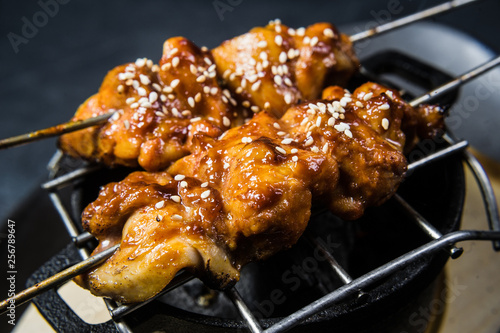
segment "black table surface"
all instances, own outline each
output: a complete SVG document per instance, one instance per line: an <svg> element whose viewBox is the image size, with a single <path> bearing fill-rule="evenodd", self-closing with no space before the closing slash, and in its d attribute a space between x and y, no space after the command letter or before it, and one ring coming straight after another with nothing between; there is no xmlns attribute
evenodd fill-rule
<svg viewBox="0 0 500 333"><path fill-rule="evenodd" d="M280 18L286 26L299 27L321 21L331 22L340 27L347 26L362 29L368 23L383 23L443 2L439 1L386 0L366 1L273 1L225 0L203 1L100 1L38 0L12 1L0 0L0 137L4 138L67 121L82 102L97 90L106 72L115 66L144 56L156 61L161 57L162 43L169 37L183 35L201 46L214 47L224 40L243 33L257 25L265 25L271 19ZM8 290L5 281L7 269L6 225L8 218L16 222L17 276L16 287L20 290L29 274L70 241L47 196L38 188L47 176L46 165L55 151L56 139L42 141L0 152L0 298L5 299ZM485 0L429 20L444 24L469 34L496 52L500 52L499 23L500 0ZM0 319L0 332L11 328L4 314Z"/></svg>

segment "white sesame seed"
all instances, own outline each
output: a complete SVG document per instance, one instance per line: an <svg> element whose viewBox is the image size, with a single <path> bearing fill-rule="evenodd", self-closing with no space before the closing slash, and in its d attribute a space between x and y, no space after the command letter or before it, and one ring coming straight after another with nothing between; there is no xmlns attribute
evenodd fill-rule
<svg viewBox="0 0 500 333"><path fill-rule="evenodd" d="M180 203L181 201L181 197L177 195L174 195L170 197L171 200L177 203Z"/></svg>
<svg viewBox="0 0 500 333"><path fill-rule="evenodd" d="M199 121L203 118L199 117L194 117L196 118L191 118L190 121L192 123Z"/></svg>
<svg viewBox="0 0 500 333"><path fill-rule="evenodd" d="M171 63L166 63L162 65L161 68L162 71L168 71L171 67L172 66Z"/></svg>
<svg viewBox="0 0 500 333"><path fill-rule="evenodd" d="M322 151L325 153L329 152L328 151L329 146L328 143L325 143L323 147L322 146Z"/></svg>
<svg viewBox="0 0 500 333"><path fill-rule="evenodd" d="M292 159L293 162L297 162L298 160L298 156L293 156Z"/></svg>
<svg viewBox="0 0 500 333"><path fill-rule="evenodd" d="M211 191L209 190L205 190L207 191L202 192L201 197L203 199L205 199L209 197L211 193Z"/></svg>
<svg viewBox="0 0 500 333"><path fill-rule="evenodd" d="M303 126L310 120L308 119L310 118L306 117L304 119L303 117L302 123L301 121L300 125Z"/></svg>
<svg viewBox="0 0 500 333"><path fill-rule="evenodd" d="M146 58L138 58L135 63L137 67L141 68L142 67L146 64Z"/></svg>
<svg viewBox="0 0 500 333"><path fill-rule="evenodd" d="M316 126L319 127L321 126L322 118L320 117L318 117L316 121Z"/></svg>
<svg viewBox="0 0 500 333"><path fill-rule="evenodd" d="M175 79L171 81L170 86L172 88L173 88L177 87L180 82L180 80L179 79Z"/></svg>
<svg viewBox="0 0 500 333"><path fill-rule="evenodd" d="M296 148L292 148L291 152L292 154L296 154L298 151L298 149Z"/></svg>
<svg viewBox="0 0 500 333"><path fill-rule="evenodd" d="M392 91L388 90L384 93L389 97L389 98L394 99L394 96Z"/></svg>
<svg viewBox="0 0 500 333"><path fill-rule="evenodd" d="M250 107L251 111L255 113L259 112L260 110L258 106L254 105Z"/></svg>
<svg viewBox="0 0 500 333"><path fill-rule="evenodd" d="M330 126L334 126L335 124L335 119L334 117L330 117L328 120L328 125Z"/></svg>
<svg viewBox="0 0 500 333"><path fill-rule="evenodd" d="M137 93L141 96L146 96L147 94L146 88L145 90L143 87L140 87L137 89Z"/></svg>
<svg viewBox="0 0 500 333"><path fill-rule="evenodd" d="M163 200L161 201L160 201L155 204L155 208L160 209L164 207L165 203L165 201Z"/></svg>
<svg viewBox="0 0 500 333"><path fill-rule="evenodd" d="M286 63L287 59L287 53L283 51L282 51L279 56L279 62L282 63Z"/></svg>
<svg viewBox="0 0 500 333"><path fill-rule="evenodd" d="M161 87L158 83L153 83L152 85L153 87L156 91L161 92L162 88Z"/></svg>
<svg viewBox="0 0 500 333"><path fill-rule="evenodd" d="M201 75L197 77L196 81L199 83L201 83L205 81L206 79L207 78L203 75Z"/></svg>
<svg viewBox="0 0 500 333"><path fill-rule="evenodd" d="M373 93L372 92L368 92L370 93L365 94L363 98L364 101L367 101L373 97Z"/></svg>
<svg viewBox="0 0 500 333"><path fill-rule="evenodd" d="M385 103L380 106L379 107L380 110L386 110L390 109L390 105L387 103Z"/></svg>
<svg viewBox="0 0 500 333"><path fill-rule="evenodd" d="M318 37L317 36L313 36L315 37L311 38L310 43L311 46L315 46L319 41Z"/></svg>
<svg viewBox="0 0 500 333"><path fill-rule="evenodd" d="M291 87L293 86L293 83L289 77L285 77L284 80L285 84Z"/></svg>
<svg viewBox="0 0 500 333"><path fill-rule="evenodd" d="M194 101L193 97L188 97L188 101L187 99L189 105L193 108L195 107L195 99Z"/></svg>
<svg viewBox="0 0 500 333"><path fill-rule="evenodd" d="M129 105L133 103L134 101L135 103L135 98L133 97L128 98L126 100L126 104L130 104Z"/></svg>
<svg viewBox="0 0 500 333"><path fill-rule="evenodd" d="M151 83L150 79L146 75L140 74L140 81L143 85L147 85Z"/></svg>
<svg viewBox="0 0 500 333"><path fill-rule="evenodd" d="M185 175L179 174L177 175L173 178L177 181L180 181L184 179L185 179Z"/></svg>
<svg viewBox="0 0 500 333"><path fill-rule="evenodd" d="M176 221L180 221L182 220L182 216L178 215L179 214L175 214L173 215L172 215L171 219Z"/></svg>
<svg viewBox="0 0 500 333"><path fill-rule="evenodd" d="M275 150L280 153L286 155L286 150L281 147L277 146L276 148L275 146Z"/></svg>
<svg viewBox="0 0 500 333"><path fill-rule="evenodd" d="M210 90L210 94L212 95L216 95L218 92L218 88L216 87L212 87Z"/></svg>
<svg viewBox="0 0 500 333"><path fill-rule="evenodd" d="M278 134L276 135L281 136L285 136L287 133L283 131L280 131L276 133Z"/></svg>
<svg viewBox="0 0 500 333"><path fill-rule="evenodd" d="M180 182L180 186L184 188L187 188L188 184L185 180L184 180Z"/></svg>
<svg viewBox="0 0 500 333"><path fill-rule="evenodd" d="M270 109L271 106L269 102L266 101L264 105L265 110L266 109Z"/></svg>
<svg viewBox="0 0 500 333"><path fill-rule="evenodd" d="M275 75L274 78L273 78L276 85L281 85L282 83L282 77L278 75Z"/></svg>
<svg viewBox="0 0 500 333"><path fill-rule="evenodd" d="M355 105L361 108L365 107L364 106L360 101L356 101Z"/></svg>
<svg viewBox="0 0 500 333"><path fill-rule="evenodd" d="M287 138L285 139L284 139L280 142L283 144L291 144L293 140L291 138Z"/></svg>
<svg viewBox="0 0 500 333"><path fill-rule="evenodd" d="M286 92L284 96L284 100L286 104L292 104L293 100L293 96L288 92Z"/></svg>
<svg viewBox="0 0 500 333"><path fill-rule="evenodd" d="M296 29L296 34L299 36L304 36L305 32L305 28L303 27L299 27L301 28Z"/></svg>
<svg viewBox="0 0 500 333"><path fill-rule="evenodd" d="M167 93L171 93L173 90L171 86L166 86L163 88L163 92Z"/></svg>
<svg viewBox="0 0 500 333"><path fill-rule="evenodd" d="M212 61L207 57L205 57L204 60L206 64L210 66L211 64L212 66Z"/></svg>
<svg viewBox="0 0 500 333"><path fill-rule="evenodd" d="M323 34L327 37L332 38L334 37L334 33L332 29L331 28L327 28L323 30Z"/></svg>
<svg viewBox="0 0 500 333"><path fill-rule="evenodd" d="M182 116L189 117L191 116L191 111L187 110L185 110L181 112Z"/></svg>
<svg viewBox="0 0 500 333"><path fill-rule="evenodd" d="M280 127L279 123L275 122L274 124L273 122L273 127L277 129L281 129L281 125Z"/></svg>
<svg viewBox="0 0 500 333"><path fill-rule="evenodd" d="M158 93L154 91L150 93L149 96L149 102L152 103L156 102L156 101L158 98Z"/></svg>
<svg viewBox="0 0 500 333"><path fill-rule="evenodd" d="M208 186L208 182L205 182L201 184L200 187L204 188Z"/></svg>
<svg viewBox="0 0 500 333"><path fill-rule="evenodd" d="M261 42L260 40L257 44L258 47L261 48L265 48L267 45L267 41L263 40Z"/></svg>
<svg viewBox="0 0 500 333"><path fill-rule="evenodd" d="M384 129L387 130L389 129L389 120L387 118L383 118L381 124Z"/></svg>
<svg viewBox="0 0 500 333"><path fill-rule="evenodd" d="M231 122L229 118L225 116L223 118L223 125L227 127L229 127L231 124Z"/></svg>
<svg viewBox="0 0 500 333"><path fill-rule="evenodd" d="M274 40L277 45L280 46L282 45L283 41L283 39L281 35L276 35Z"/></svg>
<svg viewBox="0 0 500 333"><path fill-rule="evenodd" d="M345 135L351 138L353 137L352 132L348 129L347 128L344 132Z"/></svg>
<svg viewBox="0 0 500 333"><path fill-rule="evenodd" d="M314 139L311 137L309 138L308 138L304 144L305 147L307 147L313 144L314 143Z"/></svg>
<svg viewBox="0 0 500 333"><path fill-rule="evenodd" d="M139 107L139 103L135 102L136 103L133 103L129 106L134 109L135 109Z"/></svg>
<svg viewBox="0 0 500 333"><path fill-rule="evenodd" d="M172 65L174 68L177 67L180 61L179 57L174 57L172 60Z"/></svg>
<svg viewBox="0 0 500 333"><path fill-rule="evenodd" d="M150 68L153 66L153 61L151 59L147 59L146 64L147 67Z"/></svg>
<svg viewBox="0 0 500 333"><path fill-rule="evenodd" d="M261 84L261 81L260 80L252 84L251 89L253 91L257 91L259 88Z"/></svg>
<svg viewBox="0 0 500 333"><path fill-rule="evenodd" d="M117 91L121 93L122 92L124 91L124 86L120 84L119 86L118 84Z"/></svg>
<svg viewBox="0 0 500 333"><path fill-rule="evenodd" d="M309 36L305 36L303 39L303 43L307 45L311 43L310 42L311 38Z"/></svg>

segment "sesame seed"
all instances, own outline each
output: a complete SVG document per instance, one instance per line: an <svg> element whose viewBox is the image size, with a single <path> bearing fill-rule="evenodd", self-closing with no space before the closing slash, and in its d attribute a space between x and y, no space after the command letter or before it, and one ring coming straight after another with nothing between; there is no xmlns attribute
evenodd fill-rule
<svg viewBox="0 0 500 333"><path fill-rule="evenodd" d="M303 117L302 123L301 121L300 125L303 126L310 120L308 119L310 118L306 117L304 119Z"/></svg>
<svg viewBox="0 0 500 333"><path fill-rule="evenodd" d="M351 138L353 137L352 132L348 129L347 128L344 132L345 135Z"/></svg>
<svg viewBox="0 0 500 333"><path fill-rule="evenodd" d="M303 43L307 45L308 44L310 44L310 40L311 40L309 36L305 36L303 39Z"/></svg>
<svg viewBox="0 0 500 333"><path fill-rule="evenodd" d="M172 93L173 90L171 86L166 86L163 88L163 92L168 93Z"/></svg>
<svg viewBox="0 0 500 333"><path fill-rule="evenodd" d="M211 193L211 191L209 190L204 191L201 195L201 198L204 199L208 198Z"/></svg>
<svg viewBox="0 0 500 333"><path fill-rule="evenodd" d="M280 131L276 133L278 134L276 135L281 136L285 136L287 133L283 131Z"/></svg>
<svg viewBox="0 0 500 333"><path fill-rule="evenodd" d="M276 85L281 85L282 83L282 77L278 75L275 75L274 77L274 81Z"/></svg>
<svg viewBox="0 0 500 333"><path fill-rule="evenodd" d="M210 94L212 95L216 95L218 92L218 88L216 87L214 87L210 89Z"/></svg>
<svg viewBox="0 0 500 333"><path fill-rule="evenodd" d="M119 86L118 84L117 91L121 93L122 92L124 91L124 86L120 84Z"/></svg>
<svg viewBox="0 0 500 333"><path fill-rule="evenodd" d="M160 209L164 207L165 203L165 201L163 200L161 201L160 201L155 204L155 208Z"/></svg>
<svg viewBox="0 0 500 333"><path fill-rule="evenodd" d="M356 107L357 106L361 108L365 107L364 106L360 101L356 101L355 105L356 103Z"/></svg>
<svg viewBox="0 0 500 333"><path fill-rule="evenodd" d="M264 107L265 109L269 109L271 106L269 102L265 102Z"/></svg>
<svg viewBox="0 0 500 333"><path fill-rule="evenodd" d="M153 66L153 61L151 59L147 59L146 64L147 67L150 68Z"/></svg>
<svg viewBox="0 0 500 333"><path fill-rule="evenodd" d="M319 127L320 127L322 120L321 116L320 118L319 116L316 121L316 126Z"/></svg>
<svg viewBox="0 0 500 333"><path fill-rule="evenodd" d="M230 166L230 164L226 162L224 162L223 167L224 169L228 169Z"/></svg>
<svg viewBox="0 0 500 333"><path fill-rule="evenodd" d="M207 57L205 57L204 60L206 64L210 66L211 64L212 66L212 61Z"/></svg>
<svg viewBox="0 0 500 333"><path fill-rule="evenodd" d="M323 34L327 37L332 38L334 37L334 33L332 29L331 28L327 28L323 30Z"/></svg>
<svg viewBox="0 0 500 333"><path fill-rule="evenodd" d="M180 61L179 57L174 57L172 60L172 65L174 68L177 67Z"/></svg>
<svg viewBox="0 0 500 333"><path fill-rule="evenodd" d="M267 45L267 41L263 40L261 42L260 40L257 44L258 47L261 48L265 48Z"/></svg>
<svg viewBox="0 0 500 333"><path fill-rule="evenodd" d="M182 219L182 216L178 215L179 214L175 214L171 216L172 220L179 221L183 220Z"/></svg>
<svg viewBox="0 0 500 333"><path fill-rule="evenodd" d="M330 126L334 126L335 124L335 119L334 117L330 117L328 120L328 125Z"/></svg>
<svg viewBox="0 0 500 333"><path fill-rule="evenodd" d="M277 129L280 129L282 127L278 124L280 123L275 122L274 124L273 122L273 127Z"/></svg>
<svg viewBox="0 0 500 333"><path fill-rule="evenodd" d="M191 111L187 110L185 110L181 112L182 116L189 117L191 116Z"/></svg>
<svg viewBox="0 0 500 333"><path fill-rule="evenodd" d="M153 91L153 93L152 91L149 95L149 102L152 103L156 102L156 101L158 98L158 93Z"/></svg>
<svg viewBox="0 0 500 333"><path fill-rule="evenodd" d="M139 103L135 102L137 103L133 103L129 106L134 109L135 109L139 107Z"/></svg>
<svg viewBox="0 0 500 333"><path fill-rule="evenodd" d="M387 130L389 129L389 120L387 118L383 118L381 124L384 129Z"/></svg>
<svg viewBox="0 0 500 333"><path fill-rule="evenodd" d="M282 45L283 41L283 39L281 35L276 35L274 40L277 45L280 46Z"/></svg>
<svg viewBox="0 0 500 333"><path fill-rule="evenodd" d="M195 99L194 101L193 97L189 97L188 100L187 99L189 105L193 108L195 107Z"/></svg>
<svg viewBox="0 0 500 333"><path fill-rule="evenodd" d="M179 79L175 79L171 81L170 86L172 88L173 88L177 87L180 82L180 80Z"/></svg>
<svg viewBox="0 0 500 333"><path fill-rule="evenodd" d="M292 148L291 152L292 154L296 154L298 151L298 149L296 148Z"/></svg>
<svg viewBox="0 0 500 333"><path fill-rule="evenodd" d="M138 58L135 63L137 67L141 68L142 67L146 64L146 58Z"/></svg>
<svg viewBox="0 0 500 333"><path fill-rule="evenodd" d="M205 182L201 184L200 187L204 188L208 186L208 182Z"/></svg>
<svg viewBox="0 0 500 333"><path fill-rule="evenodd" d="M231 124L231 122L229 118L225 116L223 118L223 125L227 127L229 127Z"/></svg>
<svg viewBox="0 0 500 333"><path fill-rule="evenodd" d="M180 186L184 188L187 188L188 184L185 180L184 180L180 182Z"/></svg>
<svg viewBox="0 0 500 333"><path fill-rule="evenodd" d="M305 28L303 27L299 27L301 28L296 29L296 34L299 36L304 36L305 32Z"/></svg>
<svg viewBox="0 0 500 333"><path fill-rule="evenodd" d="M311 46L315 46L319 41L318 37L317 36L313 36L315 37L311 38L310 43Z"/></svg>
<svg viewBox="0 0 500 333"><path fill-rule="evenodd" d="M297 156L293 156L292 159L293 162L297 162L298 161L298 157Z"/></svg>
<svg viewBox="0 0 500 333"><path fill-rule="evenodd" d="M194 98L195 102L200 102L202 97L201 93L199 91L195 96Z"/></svg>
<svg viewBox="0 0 500 333"><path fill-rule="evenodd" d="M181 197L177 195L174 195L170 197L170 199L177 203L180 203L181 201Z"/></svg>
<svg viewBox="0 0 500 333"><path fill-rule="evenodd" d="M322 146L322 151L325 153L329 152L328 151L329 146L328 143L325 143L323 147Z"/></svg>
<svg viewBox="0 0 500 333"><path fill-rule="evenodd" d="M283 51L282 51L279 56L279 62L281 63L285 63L287 60L287 53Z"/></svg>
<svg viewBox="0 0 500 333"><path fill-rule="evenodd" d="M365 94L363 98L364 101L367 101L373 97L373 93L372 92L368 92L370 93Z"/></svg>
<svg viewBox="0 0 500 333"><path fill-rule="evenodd" d="M261 81L260 80L258 81L253 84L252 83L251 90L253 91L257 91L259 88L261 84Z"/></svg>
<svg viewBox="0 0 500 333"><path fill-rule="evenodd" d="M147 92L146 89L142 88L144 87L140 87L137 89L137 93L141 96L146 96Z"/></svg>
<svg viewBox="0 0 500 333"><path fill-rule="evenodd" d="M190 122L193 123L201 120L201 117L197 117L190 119Z"/></svg>
<svg viewBox="0 0 500 333"><path fill-rule="evenodd" d="M384 93L389 97L389 98L394 99L394 96L392 91L388 90Z"/></svg>
<svg viewBox="0 0 500 333"><path fill-rule="evenodd" d="M147 85L151 83L150 79L146 75L140 74L140 81L143 85Z"/></svg>
<svg viewBox="0 0 500 333"><path fill-rule="evenodd" d="M254 105L250 107L251 111L253 111L255 113L259 112L260 110L258 106Z"/></svg>
<svg viewBox="0 0 500 333"><path fill-rule="evenodd" d="M156 91L161 92L162 88L161 87L158 83L153 83L152 85L153 87Z"/></svg>
<svg viewBox="0 0 500 333"><path fill-rule="evenodd" d="M275 150L280 153L285 155L286 154L286 150L281 147L277 146L276 148L275 146Z"/></svg>
<svg viewBox="0 0 500 333"><path fill-rule="evenodd" d="M285 77L284 80L285 84L291 87L293 86L293 83L289 77Z"/></svg>
<svg viewBox="0 0 500 333"><path fill-rule="evenodd" d="M385 103L380 106L379 107L380 110L386 110L390 109L390 105L387 103Z"/></svg>
<svg viewBox="0 0 500 333"><path fill-rule="evenodd" d="M166 63L162 65L161 68L162 71L168 71L171 67L171 63Z"/></svg>
<svg viewBox="0 0 500 333"><path fill-rule="evenodd" d="M250 143L252 142L252 138L248 137L243 137L241 140L242 143Z"/></svg>
<svg viewBox="0 0 500 333"><path fill-rule="evenodd" d="M284 139L280 142L283 144L291 144L293 140L291 138L287 138L285 139Z"/></svg>
<svg viewBox="0 0 500 333"><path fill-rule="evenodd" d="M196 78L196 82L201 83L203 83L206 79L207 78L203 75L201 75Z"/></svg>
<svg viewBox="0 0 500 333"><path fill-rule="evenodd" d="M180 181L184 179L185 179L185 175L179 174L177 175L173 178L177 181Z"/></svg>
<svg viewBox="0 0 500 333"><path fill-rule="evenodd" d="M311 137L309 138L308 138L304 144L305 147L307 147L313 144L314 143L314 139Z"/></svg>
<svg viewBox="0 0 500 333"><path fill-rule="evenodd" d="M135 98L133 97L128 98L126 100L126 104L130 104L129 105L133 103L134 101L135 103Z"/></svg>
<svg viewBox="0 0 500 333"><path fill-rule="evenodd" d="M293 96L288 92L286 92L284 96L284 100L286 104L292 104L293 100Z"/></svg>

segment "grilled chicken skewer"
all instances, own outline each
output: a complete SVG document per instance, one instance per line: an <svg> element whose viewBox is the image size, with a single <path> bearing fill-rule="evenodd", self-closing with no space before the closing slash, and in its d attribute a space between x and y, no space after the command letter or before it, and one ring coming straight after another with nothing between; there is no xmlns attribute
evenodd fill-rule
<svg viewBox="0 0 500 333"><path fill-rule="evenodd" d="M340 35L341 42L335 46L340 47L340 51L334 49L330 58L341 63L349 64L349 54L353 52L350 49L350 44L394 29L459 7L463 5L472 3L478 0L464 0L460 1L454 0L442 4L402 18L356 34L349 37L344 35ZM0 149L11 147L43 138L55 136L59 135L88 126L93 126L105 124L108 119L118 118L120 115L110 112L107 114L102 114L96 118L92 113L86 116L90 117L82 121L81 119L76 122L79 124L69 123L61 124L53 127L6 139L0 140ZM287 102L293 101L301 97L303 99L318 98L319 95L314 96L314 92L324 87L318 87L314 85L310 85L311 77L307 78L306 75L302 75L303 79L299 79L297 83L299 90L302 94L298 94L297 89L284 89L283 99L280 103L281 107L286 111ZM247 89L238 94L244 97L251 97L250 100L244 101L244 104L248 104L248 108L255 110L266 109L266 100L259 94L253 94L251 89ZM178 140L173 140L177 142L161 144L164 149L169 150L171 147L174 151L164 152L161 157L168 159L179 154L181 151L185 151L185 148L180 148ZM302 40L302 44L309 44L312 46L324 36L321 35L311 37L307 36ZM231 69L231 63L227 61L227 56L220 52L216 52L218 57L227 65L225 69ZM228 83L236 89L243 82L243 78L233 79ZM89 158L89 143L84 147L80 147L82 151L77 154ZM124 162L125 165L131 164L129 156L123 156L126 158L117 157L117 164ZM344 69L337 73L340 81L348 76L349 72ZM274 67L280 76L290 73L281 73L285 68L279 65ZM314 74L321 77L325 75L321 70L321 66L314 69ZM280 34L280 38L276 36L278 43L283 42L286 44L290 36L283 38ZM304 30L300 29L294 30L286 30L300 36ZM158 148L158 143L146 145L146 152L152 145L154 150ZM296 56L293 49L286 53L291 58ZM252 80L254 74L249 74L245 79L247 83ZM249 84L249 88L254 88L261 84L255 82ZM338 34L334 29L326 29L326 34L331 36L331 31ZM274 91L270 90L271 95L265 97L275 97L278 91ZM269 84L269 79L263 79L263 85ZM217 49L225 49L229 43L225 43L226 47L223 45ZM104 148L103 154L107 154L106 149L110 150L109 147ZM278 54L274 54L275 58L281 56L281 52ZM290 78L285 76L285 85ZM110 158L107 156L103 159L109 162ZM108 145L113 142L113 138L107 142ZM138 138L128 138L134 142ZM70 149L73 153L79 149ZM323 66L328 66L326 61ZM261 61L265 59L253 59ZM275 79L283 82L280 78ZM257 28L253 30L258 30L263 28ZM238 37L244 40L243 36ZM265 40L258 40L263 43ZM329 82L330 85L336 82ZM147 97L143 95L141 98ZM186 146L190 146L187 142ZM266 33L270 38L269 33ZM302 63L298 62L299 66ZM264 61L261 65L265 64ZM248 60L248 58L243 58Z"/></svg>
<svg viewBox="0 0 500 333"><path fill-rule="evenodd" d="M20 300L26 301L34 297L42 292L48 288L57 286L63 283L75 275L67 276L63 276L56 279L52 279L40 283L44 285L44 288L40 288L37 286L24 291L11 298L9 298L0 303L0 311L3 312L7 307L10 301L15 300L16 306L21 304ZM435 89L429 93L422 96L416 99L409 103L409 105L414 106L417 104L417 101L425 101L429 100L431 96L435 97L439 95L448 91L445 87L449 87L451 83L449 83ZM450 82L458 82L463 83L467 81L463 78L471 79L483 72L476 69L486 67L495 60L492 60L486 64L475 69L468 73L467 73ZM95 266L95 261L92 263L86 261L84 267L78 267L83 271L88 270ZM100 250L96 250L95 252L99 252L100 254L104 254L104 248L106 247L101 246ZM335 89L332 91L328 92L330 93L326 93L326 95L333 95L334 90L338 92L341 90ZM383 93L387 96L391 95L392 93L387 94L388 89ZM108 256L112 256L113 251L109 251ZM81 279L80 283L85 284L84 279ZM116 237L115 243L116 243L119 237ZM379 124L382 126L382 119ZM177 199L175 196L174 203ZM106 248L111 249L111 246ZM201 183L200 186L205 184ZM429 133L427 130L427 133L431 134L433 133ZM273 122L273 127L275 126ZM169 197L172 199L172 196ZM94 258L95 256L90 257ZM326 90L327 92L330 90ZM393 92L392 96L394 96ZM363 98L364 101L364 95ZM297 159L298 162L298 156ZM156 203L155 206L156 209Z"/></svg>
<svg viewBox="0 0 500 333"><path fill-rule="evenodd" d="M394 194L403 178L407 166L403 150L417 138L430 138L443 126L442 115L438 107L428 106L413 108L401 99L396 91L368 82L351 94L336 86L324 90L323 99L290 107L280 119L264 111L257 114L246 124L229 130L218 140L205 135L195 135L193 153L177 161L165 173L134 172L123 181L106 185L97 199L86 208L82 216L84 228L95 236L100 242L94 254L120 243L120 248L107 261L90 272L77 277L77 282L97 295L109 297L124 303L143 301L159 293L181 269L189 270L213 288L225 289L238 281L241 267L251 261L264 259L295 244L306 228L310 215L312 200L323 202L334 214L347 219L355 219L362 215L366 207L380 205Z"/></svg>

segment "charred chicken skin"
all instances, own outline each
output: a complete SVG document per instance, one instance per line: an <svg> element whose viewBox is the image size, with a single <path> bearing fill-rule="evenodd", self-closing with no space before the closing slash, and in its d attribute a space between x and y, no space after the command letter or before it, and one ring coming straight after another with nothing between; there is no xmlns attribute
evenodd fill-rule
<svg viewBox="0 0 500 333"><path fill-rule="evenodd" d="M359 65L347 37L338 33L331 24L321 23L295 30L289 28L274 20L270 25L253 29L248 33L225 42L212 51L199 48L187 39L179 37L169 39L164 43L163 52L159 65L154 65L151 60L139 59L135 62L116 67L107 74L98 93L92 96L80 106L72 120L81 120L113 111L117 112L106 124L63 135L58 146L69 155L103 163L109 166L120 165L143 168L148 171L161 171L192 151L192 139L197 134L204 134L215 138L232 126L240 125L255 112L265 110L279 117L291 106L303 100L321 98L321 90L328 83L344 83L357 69Z"/></svg>
<svg viewBox="0 0 500 333"><path fill-rule="evenodd" d="M95 253L121 242L120 249L100 266L77 278L78 283L96 294L124 302L134 302L146 300L161 291L179 270L187 269L210 286L223 289L238 281L240 268L250 261L264 259L295 244L306 228L310 216L312 200L323 202L334 213L346 219L359 218L367 207L379 205L393 195L404 176L407 164L403 151L407 143L404 128L409 129L411 134L433 135L440 110L431 106L413 109L398 96L397 92L373 83L366 83L351 94L338 86L325 89L322 99L293 106L279 119L265 111L257 114L246 124L229 130L217 139L202 133L194 135L192 142L193 153L177 161L165 172L156 173L138 172L129 175L125 180L105 186L96 201L90 204L83 213L83 226L100 241Z"/></svg>

